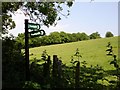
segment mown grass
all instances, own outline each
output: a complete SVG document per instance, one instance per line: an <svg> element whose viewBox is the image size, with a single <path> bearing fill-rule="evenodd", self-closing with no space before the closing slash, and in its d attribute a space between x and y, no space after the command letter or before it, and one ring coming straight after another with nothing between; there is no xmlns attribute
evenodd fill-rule
<svg viewBox="0 0 120 90"><path fill-rule="evenodd" d="M71 56L74 55L77 48L79 49L80 53L82 56L82 58L80 58L81 63L82 61L86 61L87 63L87 65L97 65L97 64L101 66L106 70L110 70L115 68L111 65L109 63L113 58L111 56L107 56L106 53L107 46L106 48L106 46L108 42L111 42L112 47L113 45L113 50L114 52L117 56L118 58L118 37L116 36L117 37L104 38L98 39L88 40L75 42L63 44L51 45L47 46L43 46L32 48L30 48L30 54L34 54L30 56L30 58L31 60L35 58L40 59L42 53L45 49L50 56L57 55L58 55L58 57L62 59L62 62L68 64L66 65L70 65Z"/></svg>

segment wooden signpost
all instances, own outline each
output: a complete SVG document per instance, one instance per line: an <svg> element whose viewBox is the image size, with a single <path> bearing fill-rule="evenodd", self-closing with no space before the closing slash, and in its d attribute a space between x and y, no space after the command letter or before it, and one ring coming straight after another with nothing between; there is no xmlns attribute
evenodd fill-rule
<svg viewBox="0 0 120 90"><path fill-rule="evenodd" d="M29 23L28 24L28 19L25 19L25 53L26 67L26 81L30 81L30 75L29 62L29 32L30 34L31 39L32 38L40 36L44 36L45 35L45 31L43 30L38 30L41 28L39 24ZM29 30L30 28L30 32Z"/></svg>

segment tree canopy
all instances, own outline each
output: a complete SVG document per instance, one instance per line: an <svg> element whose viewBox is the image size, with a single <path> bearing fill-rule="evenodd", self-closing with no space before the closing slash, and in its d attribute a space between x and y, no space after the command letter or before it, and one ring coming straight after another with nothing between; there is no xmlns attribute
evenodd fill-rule
<svg viewBox="0 0 120 90"><path fill-rule="evenodd" d="M90 39L94 39L101 38L99 33L97 32L95 32L90 35Z"/></svg>
<svg viewBox="0 0 120 90"><path fill-rule="evenodd" d="M58 20L61 20L61 18L59 14L61 14L65 16L68 16L69 14L69 10L67 10L68 13L66 15L61 13L63 9L61 5L64 4L69 7L71 7L73 3L73 0L69 1L61 2L2 2L2 21L3 19L2 24L2 32L3 34L8 33L8 30L10 30L14 28L16 27L14 26L16 26L14 21L12 19L12 14L14 14L18 9L22 10L25 15L26 17L26 15L29 16L30 20L34 22L40 21L39 22L39 23L48 27L51 25L56 25Z"/></svg>
<svg viewBox="0 0 120 90"><path fill-rule="evenodd" d="M111 33L113 32L108 31L107 33L106 31L105 37L112 37L115 36Z"/></svg>

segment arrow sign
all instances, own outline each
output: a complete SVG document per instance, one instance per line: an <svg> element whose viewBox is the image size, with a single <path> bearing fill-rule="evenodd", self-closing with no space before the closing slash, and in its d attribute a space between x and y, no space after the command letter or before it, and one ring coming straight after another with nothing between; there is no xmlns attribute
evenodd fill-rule
<svg viewBox="0 0 120 90"><path fill-rule="evenodd" d="M43 30L39 30L35 31L31 31L30 33L30 36L31 38L40 36L44 36L45 35L45 31Z"/></svg>
<svg viewBox="0 0 120 90"><path fill-rule="evenodd" d="M41 28L39 24L29 23L28 24L28 29L40 29Z"/></svg>

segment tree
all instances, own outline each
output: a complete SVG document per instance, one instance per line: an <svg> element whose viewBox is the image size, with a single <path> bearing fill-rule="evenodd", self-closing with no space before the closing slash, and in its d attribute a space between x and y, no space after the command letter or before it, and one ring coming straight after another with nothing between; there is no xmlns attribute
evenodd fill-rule
<svg viewBox="0 0 120 90"><path fill-rule="evenodd" d="M70 38L72 42L76 42L77 40L77 38L76 33L72 33L70 36Z"/></svg>
<svg viewBox="0 0 120 90"><path fill-rule="evenodd" d="M8 33L8 30L15 28L15 23L12 19L12 14L15 14L15 10L16 11L19 9L21 9L25 15L29 16L30 20L34 22L38 22L36 21L39 20L39 23L44 25L48 27L51 25L56 25L57 21L61 19L59 15L63 9L61 6L62 3L66 3L64 4L69 7L73 5L71 4L74 2L70 1L72 2L2 2L2 34L4 34ZM5 36L2 41L2 57L3 57L2 61L2 65L3 71L2 69L3 77L3 88L22 88L25 80L25 74L24 76L25 70L25 64L24 53L22 54L20 46L23 48L24 48L24 34L19 34L19 36L15 41L13 38L9 37L5 38ZM32 43L32 39L31 38L30 43ZM33 43L36 43L36 41L35 39ZM68 14L69 16L69 12L68 10ZM16 40L18 41L16 44ZM38 18L35 18L36 17Z"/></svg>
<svg viewBox="0 0 120 90"><path fill-rule="evenodd" d="M113 37L114 36L109 30L107 33L106 31L105 37Z"/></svg>
<svg viewBox="0 0 120 90"><path fill-rule="evenodd" d="M92 33L90 36L90 39L94 39L101 38L99 33L98 32L94 32L96 33Z"/></svg>
<svg viewBox="0 0 120 90"><path fill-rule="evenodd" d="M24 48L25 46L25 39L24 41L25 38L24 33L20 33L17 35L19 36L15 38L17 39L15 39L18 44L21 44L21 48Z"/></svg>
<svg viewBox="0 0 120 90"><path fill-rule="evenodd" d="M66 43L70 41L70 39L67 33L66 33L62 31L60 33L61 43Z"/></svg>
<svg viewBox="0 0 120 90"><path fill-rule="evenodd" d="M84 40L88 40L89 38L89 36L85 33L84 32L80 34L81 41Z"/></svg>
<svg viewBox="0 0 120 90"><path fill-rule="evenodd" d="M52 32L52 34L51 32L49 36L51 43L52 44L60 44L61 42L61 40L59 32Z"/></svg>
<svg viewBox="0 0 120 90"><path fill-rule="evenodd" d="M78 32L76 35L76 37L77 41L88 40L89 38L89 36L85 33L84 32L80 33Z"/></svg>
<svg viewBox="0 0 120 90"><path fill-rule="evenodd" d="M14 28L16 27L14 26L16 26L14 21L12 19L12 12L13 14L16 10L17 12L17 8L18 10L19 8L22 4L22 2L2 2L2 34L4 34L8 33L8 30L10 30Z"/></svg>
<svg viewBox="0 0 120 90"><path fill-rule="evenodd" d="M63 9L61 5L64 3L66 6L71 7L73 3L73 1L71 0L72 1L58 2L46 2L43 0L43 2L3 2L2 5L2 19L3 17L2 26L3 32L1 33L5 34L9 31L7 30L10 30L14 28L15 28L15 23L12 19L12 14L14 14L16 10L17 11L19 9L21 9L25 15L25 16L29 16L30 20L36 22L40 21L39 22L39 23L44 25L48 27L51 25L54 25L52 24L56 25L58 20L61 20L60 16L58 15L61 14L65 16L68 16L69 14L69 9L67 15L62 14L62 11Z"/></svg>

